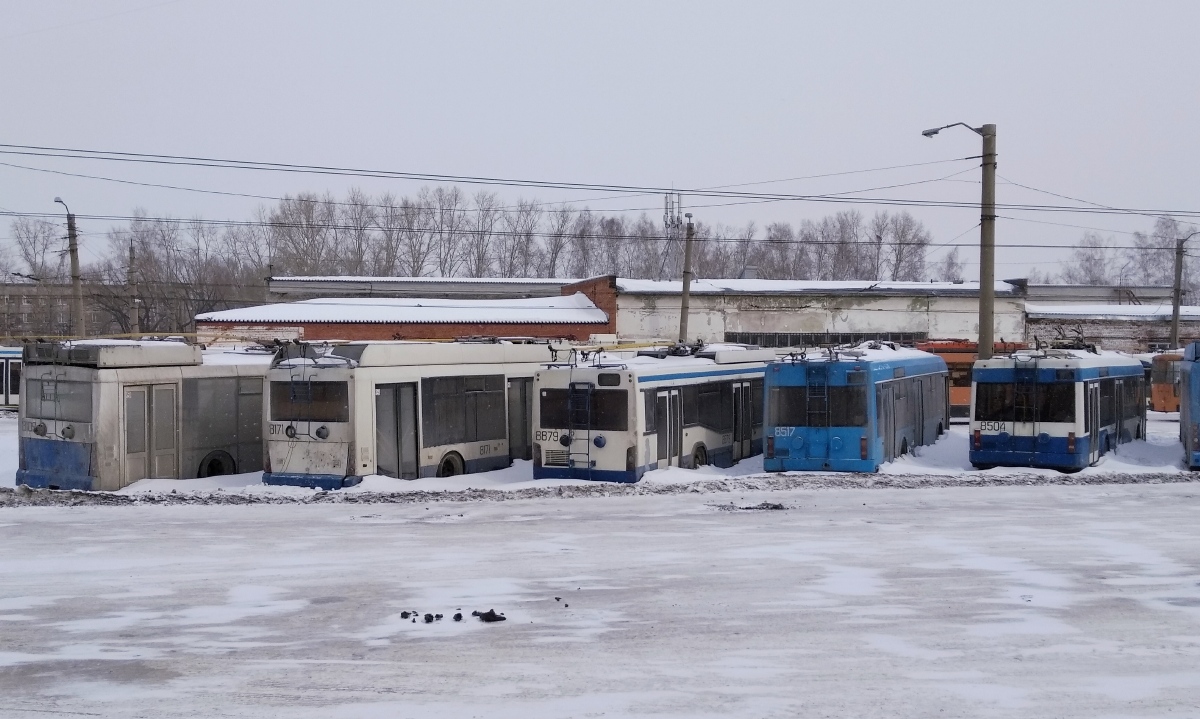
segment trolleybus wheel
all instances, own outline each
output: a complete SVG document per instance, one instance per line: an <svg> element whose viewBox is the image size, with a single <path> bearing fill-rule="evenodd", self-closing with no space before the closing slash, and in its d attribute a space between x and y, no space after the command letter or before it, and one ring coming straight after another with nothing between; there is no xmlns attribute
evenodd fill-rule
<svg viewBox="0 0 1200 719"><path fill-rule="evenodd" d="M215 450L206 455L201 462L197 471L197 477L202 478L233 474L236 474L236 464L231 455L224 451L220 450Z"/></svg>
<svg viewBox="0 0 1200 719"><path fill-rule="evenodd" d="M899 456L903 456L909 453L909 448L908 444L907 439L903 439L901 444Z"/></svg>
<svg viewBox="0 0 1200 719"><path fill-rule="evenodd" d="M452 452L444 456L438 466L437 477L450 477L460 475L464 473L464 465L462 457L458 453Z"/></svg>
<svg viewBox="0 0 1200 719"><path fill-rule="evenodd" d="M938 437L942 436L944 433L944 429L943 424L940 422L938 423L936 436Z"/></svg>
<svg viewBox="0 0 1200 719"><path fill-rule="evenodd" d="M993 469L997 465L987 464L982 464L972 463L972 466L976 469L982 471Z"/></svg>
<svg viewBox="0 0 1200 719"><path fill-rule="evenodd" d="M702 445L697 445L694 449L692 455L692 468L696 468L708 464L708 460L706 448Z"/></svg>

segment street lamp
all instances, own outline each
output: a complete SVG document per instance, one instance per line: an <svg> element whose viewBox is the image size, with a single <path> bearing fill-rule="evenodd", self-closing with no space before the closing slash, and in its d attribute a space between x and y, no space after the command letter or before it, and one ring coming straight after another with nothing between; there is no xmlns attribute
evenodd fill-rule
<svg viewBox="0 0 1200 719"><path fill-rule="evenodd" d="M981 214L980 231L980 287L978 321L978 359L991 359L994 343L995 235L996 124L987 124L977 128L961 122L922 131L922 135L930 139L944 129L961 125L983 137Z"/></svg>
<svg viewBox="0 0 1200 719"><path fill-rule="evenodd" d="M76 226L75 217L61 197L55 197L54 202L62 205L67 211L68 247L70 259L73 297L72 296L73 333L78 339L82 339L85 335L80 269Z"/></svg>
<svg viewBox="0 0 1200 719"><path fill-rule="evenodd" d="M1179 347L1179 323L1182 288L1182 276L1184 253L1184 243L1193 236L1200 234L1200 229L1182 238L1176 239L1173 292L1173 307L1169 349L1175 349Z"/></svg>

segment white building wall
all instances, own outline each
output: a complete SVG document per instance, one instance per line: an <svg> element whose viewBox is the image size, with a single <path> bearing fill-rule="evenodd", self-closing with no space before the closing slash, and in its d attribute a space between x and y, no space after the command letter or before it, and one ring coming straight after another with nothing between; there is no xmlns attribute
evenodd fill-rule
<svg viewBox="0 0 1200 719"><path fill-rule="evenodd" d="M726 332L785 332L789 333L854 332L921 332L932 338L958 338L975 341L978 337L978 299L973 297L906 297L886 296L860 297L753 295L703 295L690 297L688 338L722 342ZM622 293L617 298L617 332L624 339L674 339L678 333L680 298L674 295L638 295ZM998 297L995 305L996 339L1019 340L1024 337L1024 303L1021 297Z"/></svg>

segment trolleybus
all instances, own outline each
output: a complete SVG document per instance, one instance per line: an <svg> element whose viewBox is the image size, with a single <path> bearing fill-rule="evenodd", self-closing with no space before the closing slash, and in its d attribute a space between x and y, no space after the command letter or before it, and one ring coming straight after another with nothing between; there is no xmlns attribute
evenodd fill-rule
<svg viewBox="0 0 1200 719"><path fill-rule="evenodd" d="M1091 349L1053 349L1020 351L1008 356L975 362L969 461L982 469L996 465L1042 467L1074 472L1097 461L1101 456L1121 444L1144 437L1146 418L1144 370L1139 360L1125 355Z"/></svg>
<svg viewBox="0 0 1200 719"><path fill-rule="evenodd" d="M918 350L903 349L889 343L870 342L851 349L808 350L788 356L772 364L766 371L766 449L763 468L768 471L824 470L874 472L882 464L908 452L915 447L934 443L949 425L950 411L948 401L949 376L945 360L936 355Z"/></svg>
<svg viewBox="0 0 1200 719"><path fill-rule="evenodd" d="M1185 463L1191 471L1200 470L1200 366L1200 342L1193 342L1186 347L1178 364L1180 404L1179 436L1184 449Z"/></svg>
<svg viewBox="0 0 1200 719"><path fill-rule="evenodd" d="M0 409L16 410L18 407L22 384L22 359L23 349L19 347L6 347L0 347Z"/></svg>
<svg viewBox="0 0 1200 719"><path fill-rule="evenodd" d="M19 414L19 450L17 484L54 489L116 490L144 478L190 478L259 471L262 464L262 382L272 355L264 351L202 351L201 346L169 341L85 340L81 341L28 343L24 349L24 391Z"/></svg>
<svg viewBox="0 0 1200 719"><path fill-rule="evenodd" d="M1180 412L1180 362L1184 356L1178 352L1155 354L1150 360L1151 364L1150 381L1150 409L1159 412Z"/></svg>
<svg viewBox="0 0 1200 719"><path fill-rule="evenodd" d="M340 344L294 343L281 346L268 373L267 464L263 482L333 490L358 484L364 475L379 474L398 478L443 477L508 467L513 459L530 459L530 413L533 372L554 358L548 343L359 341Z"/></svg>
<svg viewBox="0 0 1200 719"><path fill-rule="evenodd" d="M535 375L534 440L534 477L636 482L649 470L673 466L691 468L707 464L729 467L738 461L762 453L762 378L766 363L775 357L774 351L739 345L715 345L703 348L681 347L645 350L630 359L602 353L585 358L576 352L568 362L543 368Z"/></svg>

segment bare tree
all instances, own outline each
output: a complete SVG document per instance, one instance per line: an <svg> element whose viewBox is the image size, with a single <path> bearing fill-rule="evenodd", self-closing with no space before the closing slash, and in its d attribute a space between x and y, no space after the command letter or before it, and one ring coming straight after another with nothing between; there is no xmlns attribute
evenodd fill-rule
<svg viewBox="0 0 1200 719"><path fill-rule="evenodd" d="M554 278L560 277L560 272L566 269L565 262L571 240L571 231L576 221L576 210L569 205L564 204L549 212L549 219L545 242L541 257L540 274L545 277Z"/></svg>
<svg viewBox="0 0 1200 719"><path fill-rule="evenodd" d="M468 277L479 278L491 276L493 270L493 247L497 227L501 219L500 203L496 194L481 190L474 194L472 211L465 221L463 257L463 272Z"/></svg>
<svg viewBox="0 0 1200 719"><path fill-rule="evenodd" d="M340 267L346 274L361 275L365 272L370 252L374 244L373 231L377 224L376 209L370 197L357 188L350 188L345 201L335 204L335 210L332 214L336 222L333 233L336 249L341 255Z"/></svg>
<svg viewBox="0 0 1200 719"><path fill-rule="evenodd" d="M501 277L527 277L533 273L538 262L540 249L537 240L537 234L543 212L539 204L534 200L519 199L515 207L504 213L502 219L503 232L497 239L495 253L495 263L497 274Z"/></svg>
<svg viewBox="0 0 1200 719"><path fill-rule="evenodd" d="M946 282L958 282L963 281L963 274L964 264L959 258L959 248L955 247L939 262L934 266L933 273L934 279Z"/></svg>
<svg viewBox="0 0 1200 719"><path fill-rule="evenodd" d="M895 281L922 281L925 275L925 258L931 239L930 232L907 211L889 217L886 222L888 254L886 265L889 279ZM871 279L881 278L878 271Z"/></svg>
<svg viewBox="0 0 1200 719"><path fill-rule="evenodd" d="M456 186L448 189L439 186L430 191L424 187L418 197L417 203L427 207L429 226L432 237L432 257L439 275L445 277L456 276L463 260L462 238L466 227L465 204L463 193Z"/></svg>

